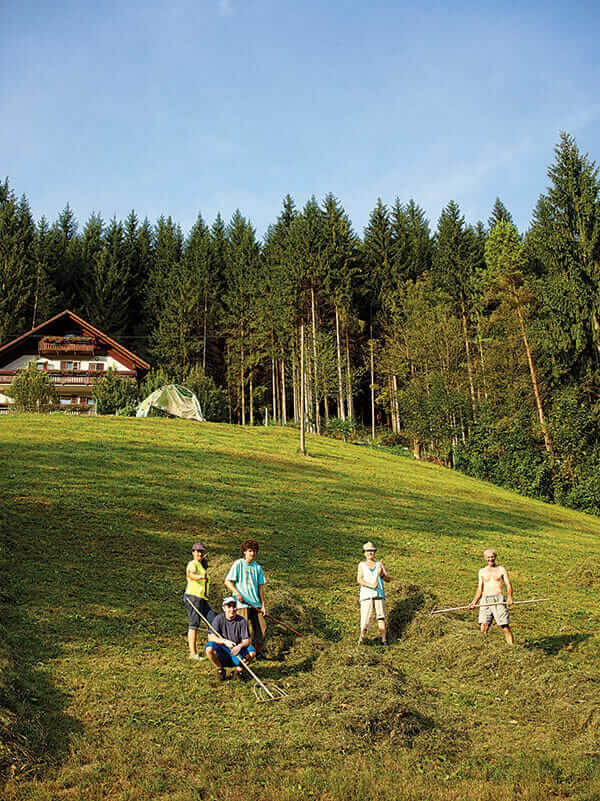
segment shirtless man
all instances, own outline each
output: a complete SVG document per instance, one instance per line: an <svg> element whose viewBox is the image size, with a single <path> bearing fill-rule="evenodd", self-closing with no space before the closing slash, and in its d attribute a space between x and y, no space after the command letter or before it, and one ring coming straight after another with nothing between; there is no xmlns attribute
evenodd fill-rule
<svg viewBox="0 0 600 801"><path fill-rule="evenodd" d="M505 568L496 564L497 553L492 549L486 549L483 554L488 566L479 570L477 591L469 608L474 609L481 598L481 605L479 611L479 623L482 634L486 634L493 619L503 629L506 641L510 645L514 645L514 638L509 623L509 615L507 607L512 605L512 586ZM503 591L503 582L506 586L507 597L505 602Z"/></svg>

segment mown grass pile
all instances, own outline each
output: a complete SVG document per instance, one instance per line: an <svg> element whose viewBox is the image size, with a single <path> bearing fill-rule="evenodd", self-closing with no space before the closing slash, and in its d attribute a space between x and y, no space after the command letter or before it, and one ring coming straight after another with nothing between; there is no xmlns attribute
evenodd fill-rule
<svg viewBox="0 0 600 801"><path fill-rule="evenodd" d="M119 799L138 801L350 799L542 801L549 798L600 799L600 667L597 602L600 520L526 499L436 467L333 441L309 440L311 458L299 457L294 432L150 420L14 418L0 419L0 488L6 503L1 517L3 590L0 594L0 755L5 797L11 801ZM267 580L267 609L302 634L297 636L271 622L265 656L255 667L263 681L284 687L290 697L275 703L257 704L248 685L230 681L219 685L209 663L187 661L183 574L192 541L200 538L209 548L212 606L220 609L224 577L245 536L257 537ZM472 613L431 617L431 609L471 600L483 547L494 545L511 573L517 598L551 595L554 603L514 609L513 622L517 645L510 650L497 628L481 638ZM387 587L391 648L382 650L374 632L366 646L358 646L357 562L366 539L375 540L395 581Z"/></svg>

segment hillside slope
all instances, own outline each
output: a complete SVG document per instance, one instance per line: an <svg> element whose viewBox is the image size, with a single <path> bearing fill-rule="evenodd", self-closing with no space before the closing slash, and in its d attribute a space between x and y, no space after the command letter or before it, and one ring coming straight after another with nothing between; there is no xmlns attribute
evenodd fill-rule
<svg viewBox="0 0 600 801"><path fill-rule="evenodd" d="M368 448L309 437L310 458L299 457L294 431L173 421L55 417L0 417L0 471L3 589L0 658L0 752L7 799L170 799L393 799L596 799L600 797L600 661L599 652L600 520L528 499L437 467ZM186 660L186 614L182 602L184 568L194 539L208 545L215 607L221 603L224 573L247 535L259 539L270 610L304 632L300 640L271 625L267 660L256 667L262 678L286 686L289 700L257 705L248 685L216 684L208 665ZM508 649L497 629L482 640L473 612L436 619L428 615L435 606L469 603L485 546L494 546L511 573L516 599L551 596L554 602L513 611L516 648ZM356 566L364 540L373 539L395 580L388 591L393 646L384 654L374 645L359 650Z"/></svg>

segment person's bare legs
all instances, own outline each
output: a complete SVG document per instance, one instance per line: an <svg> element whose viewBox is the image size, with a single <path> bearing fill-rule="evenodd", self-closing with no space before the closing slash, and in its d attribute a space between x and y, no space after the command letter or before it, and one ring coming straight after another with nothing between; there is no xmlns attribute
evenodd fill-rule
<svg viewBox="0 0 600 801"><path fill-rule="evenodd" d="M387 639L385 619L379 619L377 622L381 641L383 644L387 643Z"/></svg>
<svg viewBox="0 0 600 801"><path fill-rule="evenodd" d="M509 625L507 625L502 627L507 644L512 645L510 646L514 645L514 637Z"/></svg>
<svg viewBox="0 0 600 801"><path fill-rule="evenodd" d="M222 669L222 666L216 654L215 649L210 645L206 650L206 654L211 662L218 670Z"/></svg>
<svg viewBox="0 0 600 801"><path fill-rule="evenodd" d="M188 639L189 651L190 657L195 657L196 653L197 633L197 629L188 628Z"/></svg>
<svg viewBox="0 0 600 801"><path fill-rule="evenodd" d="M487 634L487 633L489 629L489 624L487 623L483 623L481 624L480 625L480 629L482 634Z"/></svg>

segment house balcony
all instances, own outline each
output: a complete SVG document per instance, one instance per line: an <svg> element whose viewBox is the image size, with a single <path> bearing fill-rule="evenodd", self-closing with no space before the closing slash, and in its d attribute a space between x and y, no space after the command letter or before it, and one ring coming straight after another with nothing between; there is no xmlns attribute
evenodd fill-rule
<svg viewBox="0 0 600 801"><path fill-rule="evenodd" d="M44 372L55 384L60 386L85 385L85 386L93 384L94 380L106 373L100 372L77 371L77 372L44 370L39 372ZM9 385L15 377L22 370L16 369L2 369L0 372L0 385ZM133 371L119 371L118 376L134 380L136 379L136 373Z"/></svg>
<svg viewBox="0 0 600 801"><path fill-rule="evenodd" d="M94 357L96 350L96 344L92 338L85 338L43 337L38 344L38 355L41 357L59 357L64 356L73 358L74 355L90 357Z"/></svg>

